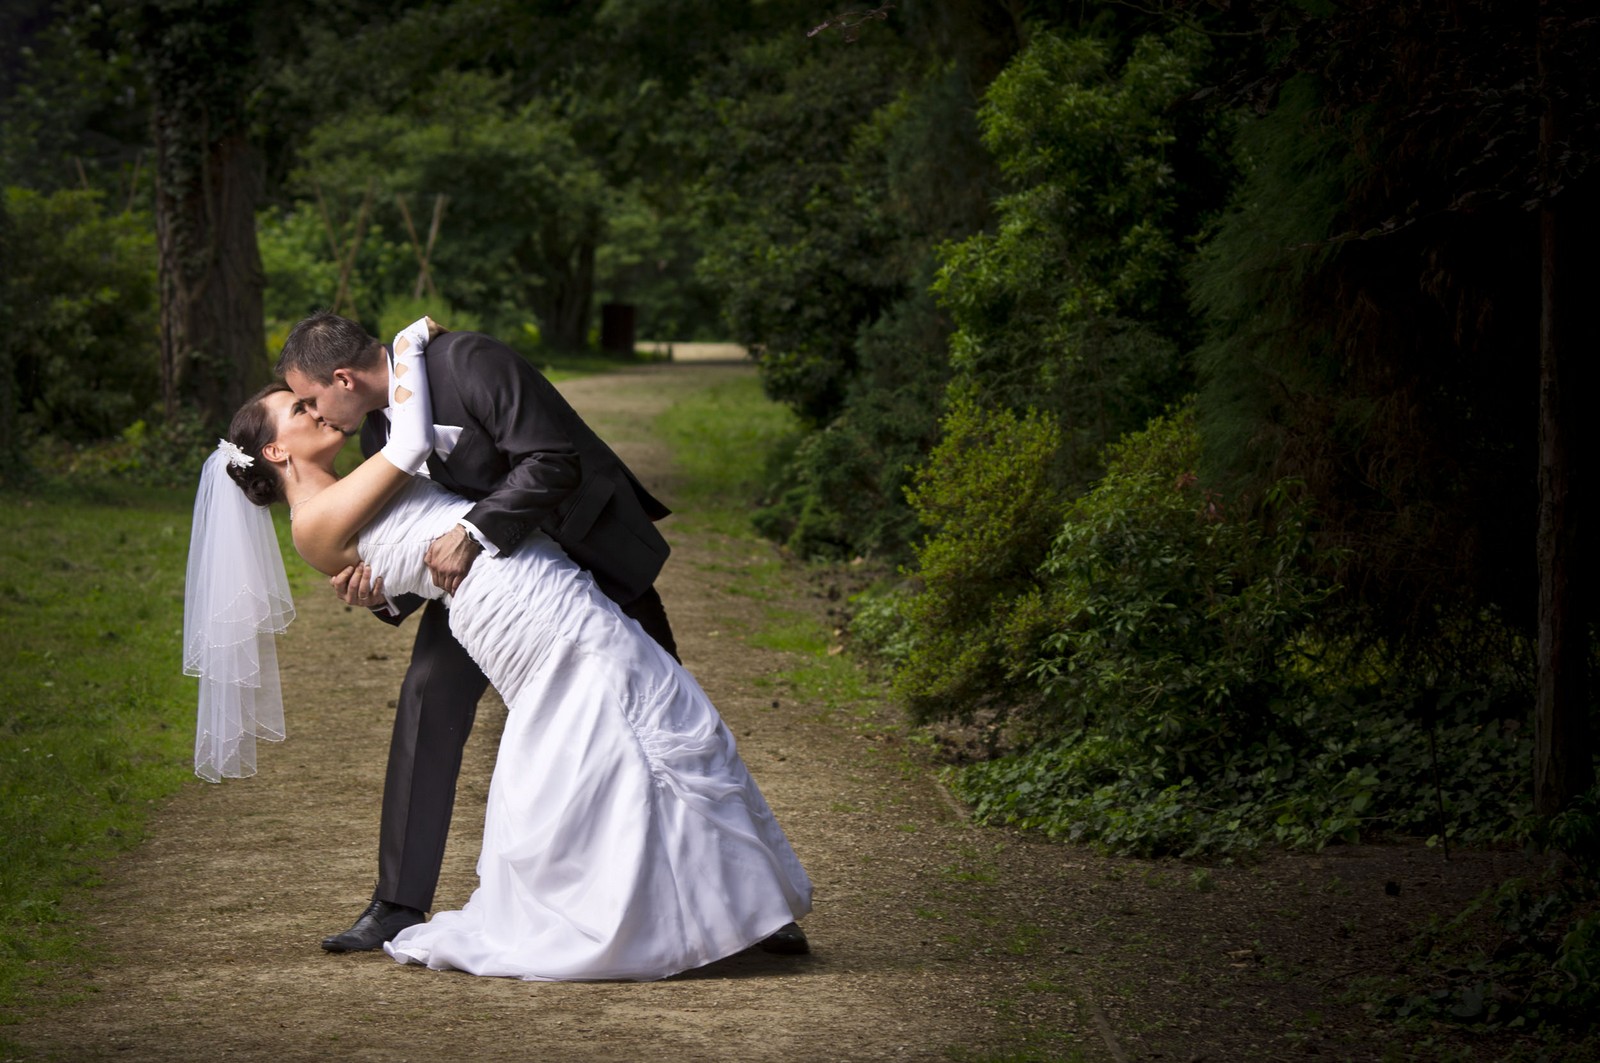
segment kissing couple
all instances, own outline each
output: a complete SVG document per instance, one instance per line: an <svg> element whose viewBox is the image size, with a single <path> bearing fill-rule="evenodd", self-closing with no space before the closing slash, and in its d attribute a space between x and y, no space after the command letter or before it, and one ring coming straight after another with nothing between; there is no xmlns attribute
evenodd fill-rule
<svg viewBox="0 0 1600 1063"><path fill-rule="evenodd" d="M244 405L202 469L185 592L185 669L201 677L195 771L207 779L253 774L255 738L284 735L274 639L294 614L268 505L287 502L295 551L332 579L339 595L394 620L423 605L417 643L400 699L385 791L378 885L371 905L348 931L322 942L330 952L384 949L399 962L535 980L651 980L698 967L759 944L776 953L806 951L796 920L810 911L812 886L709 699L678 661L654 582L667 550L651 520L666 513L539 373L508 347L480 334L444 332L425 317L402 331L389 349L347 319L322 313L297 324L278 363L286 382L269 385ZM477 888L463 909L423 915L431 907L463 746L477 699L491 682L509 707L487 799ZM367 461L340 479L333 461L361 416Z"/></svg>

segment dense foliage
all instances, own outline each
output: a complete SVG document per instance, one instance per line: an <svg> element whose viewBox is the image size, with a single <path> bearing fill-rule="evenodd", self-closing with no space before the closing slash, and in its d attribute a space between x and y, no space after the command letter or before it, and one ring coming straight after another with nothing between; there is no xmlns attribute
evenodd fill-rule
<svg viewBox="0 0 1600 1063"><path fill-rule="evenodd" d="M795 37L751 45L703 84L699 99L719 149L698 189L707 246L699 272L725 298L724 312L734 337L753 347L769 395L789 405L814 428L799 446L759 522L771 534L810 556L902 555L916 528L902 496L910 471L936 439L940 396L948 375L947 320L929 295L937 245L975 232L988 214L984 185L992 166L977 144L971 69L963 58L942 64L892 33L869 32L849 47Z"/></svg>
<svg viewBox="0 0 1600 1063"><path fill-rule="evenodd" d="M5 330L15 417L11 430L29 438L44 430L72 442L102 439L151 414L158 393L155 366L149 354L156 338L155 249L148 218L107 212L98 192L64 190L49 195L16 186L5 191L7 324Z"/></svg>
<svg viewBox="0 0 1600 1063"><path fill-rule="evenodd" d="M1046 411L1062 428L1061 475L1081 487L1099 468L1102 447L1141 425L1184 390L1188 373L1179 341L1191 327L1177 266L1193 234L1208 175L1201 150L1208 132L1203 122L1176 118L1173 105L1192 90L1208 49L1200 35L1179 31L1167 38L1141 36L1119 63L1111 41L1095 36L1038 35L990 87L979 116L985 142L1007 183L996 204L996 228L944 248L936 291L957 325L950 344L952 366L982 403ZM1185 147L1178 147L1180 123L1188 126Z"/></svg>

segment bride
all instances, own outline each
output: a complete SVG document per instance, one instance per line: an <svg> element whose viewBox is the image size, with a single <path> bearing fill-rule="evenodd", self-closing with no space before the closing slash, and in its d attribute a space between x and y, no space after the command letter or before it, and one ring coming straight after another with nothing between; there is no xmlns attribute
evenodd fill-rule
<svg viewBox="0 0 1600 1063"><path fill-rule="evenodd" d="M547 538L505 556L481 556L450 599L450 629L494 684L509 708L490 787L476 889L465 906L402 931L385 949L399 962L537 980L650 980L706 964L754 945L810 910L811 883L737 752L731 734L697 683ZM385 593L443 597L422 560L429 545L472 505L414 472L433 447L424 352L432 323L423 318L396 337L390 390L395 416L388 446L341 479L332 470L345 436L317 419L283 384L270 385L242 407L203 470L191 543L185 618L186 671L202 676L195 768L208 779L253 772L255 737L283 737L273 638L293 615L267 504L288 502L294 546L307 563L329 575L361 562L382 578Z"/></svg>

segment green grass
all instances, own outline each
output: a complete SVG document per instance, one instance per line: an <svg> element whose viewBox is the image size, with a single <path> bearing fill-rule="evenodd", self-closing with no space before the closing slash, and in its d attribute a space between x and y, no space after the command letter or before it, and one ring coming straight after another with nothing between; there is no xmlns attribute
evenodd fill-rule
<svg viewBox="0 0 1600 1063"><path fill-rule="evenodd" d="M192 492L100 485L0 494L0 1016L15 1013L60 964L82 959L77 933L62 912L69 896L98 882L98 869L108 857L138 842L148 812L191 778L195 686L182 675L181 648L183 573L187 552Z"/></svg>
<svg viewBox="0 0 1600 1063"><path fill-rule="evenodd" d="M749 376L722 383L673 406L656 420L655 429L673 450L675 463L683 479L679 489L679 516L692 526L742 538L752 537L750 518L766 484L768 457L800 429L792 412L764 397L758 378Z"/></svg>
<svg viewBox="0 0 1600 1063"><path fill-rule="evenodd" d="M29 1006L73 983L59 975L90 960L78 928L67 914L73 900L95 886L108 859L140 842L148 815L183 785L201 785L192 772L196 682L182 674L182 600L194 488L148 488L102 480L0 492L0 1024L15 1020ZM302 564L291 562L287 568L295 597L314 592L322 578ZM284 513L277 512L279 538L292 559Z"/></svg>
<svg viewBox="0 0 1600 1063"><path fill-rule="evenodd" d="M749 519L765 484L769 455L780 449L798 428L793 414L763 396L758 378L751 376L718 385L675 405L657 419L656 429L673 449L675 462L683 478L677 515L694 529L710 531L743 541L757 538ZM764 549L723 570L734 575L727 592L767 604L761 628L750 635L749 644L795 655L801 662L770 680L803 699L820 701L830 713L843 709L858 711L882 697L879 689L848 656L831 652L838 640L817 618L784 605L791 586L785 564Z"/></svg>
<svg viewBox="0 0 1600 1063"><path fill-rule="evenodd" d="M580 377L615 371L629 366L644 364L655 360L643 355L632 358L595 352L562 353L546 348L540 348L523 354L552 382L556 383Z"/></svg>
<svg viewBox="0 0 1600 1063"><path fill-rule="evenodd" d="M770 455L782 450L799 427L793 413L763 396L758 378L750 376L717 385L674 405L656 421L656 429L672 448L683 482L676 516L694 530L708 530L736 540L757 540L750 518L766 483ZM826 717L842 716L857 729L871 730L869 718L884 696L883 686L847 654L837 652L838 638L817 617L787 605L793 584L787 565L764 547L720 570L734 575L727 592L767 604L762 625L748 637L749 645L791 654L797 661L794 667L768 678L764 685L822 705Z"/></svg>

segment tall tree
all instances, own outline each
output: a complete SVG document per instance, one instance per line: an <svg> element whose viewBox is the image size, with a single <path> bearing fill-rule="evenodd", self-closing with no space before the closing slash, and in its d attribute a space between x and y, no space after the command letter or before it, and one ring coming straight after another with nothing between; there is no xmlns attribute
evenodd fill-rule
<svg viewBox="0 0 1600 1063"><path fill-rule="evenodd" d="M54 0L18 0L0 6L0 180L45 191L67 188L98 188L110 194L114 206L131 205L148 182L137 177L147 160L145 111L142 84L124 37L126 7L114 4L64 3Z"/></svg>
<svg viewBox="0 0 1600 1063"><path fill-rule="evenodd" d="M264 8L257 0L143 0L136 9L136 34L150 77L156 180L156 219L161 277L161 379L163 403L169 417L189 408L219 426L267 374L262 328L263 277L255 231L255 213L260 195L260 175L247 124L247 97L258 71L257 20Z"/></svg>
<svg viewBox="0 0 1600 1063"><path fill-rule="evenodd" d="M283 166L286 152L276 157L291 190L312 196L311 179L354 214L375 168L362 162L356 175L340 144L383 161L370 217L388 233L405 231L393 194L449 198L434 274L444 296L488 325L521 323L532 310L547 341L566 347L586 344L596 292L648 284L669 269L681 287L693 267L683 234L690 214L678 187L700 168L669 141L682 136L672 112L699 70L712 65L754 16L750 5L729 0L631 0L585 5L559 0L457 0L380 12L337 33L322 25L305 34L305 48L272 76L277 105L316 128L296 143L298 167ZM440 148L448 153L458 138L462 164L429 167L397 156L372 129L392 127L392 120L441 129ZM407 56L407 64L349 64L350 54ZM554 136L556 154L542 159L523 152ZM343 0L345 11L372 0ZM489 165L496 156L509 156L501 169Z"/></svg>
<svg viewBox="0 0 1600 1063"><path fill-rule="evenodd" d="M1594 747L1589 725L1587 674L1591 652L1586 628L1593 609L1586 600L1583 568L1587 562L1583 533L1589 524L1584 498L1594 489L1583 483L1584 469L1576 455L1587 452L1584 408L1593 378L1585 363L1591 361L1595 327L1589 326L1588 344L1575 344L1567 294L1572 285L1564 223L1572 214L1569 196L1561 196L1572 145L1563 128L1570 117L1566 111L1583 98L1563 76L1561 37L1574 32L1573 20L1558 0L1540 0L1536 36L1536 73L1541 103L1537 151L1540 249L1539 375L1538 678L1536 683L1534 794L1536 811L1551 815L1594 784Z"/></svg>
<svg viewBox="0 0 1600 1063"><path fill-rule="evenodd" d="M1600 21L1580 0L1549 0L1535 7L1503 0L1464 0L1448 5L1360 0L1321 16L1287 19L1283 65L1256 85L1266 117L1246 139L1249 176L1234 215L1218 230L1198 287L1219 336L1206 353L1204 402L1214 454L1256 460L1255 482L1286 474L1302 477L1318 501L1323 542L1344 548L1338 576L1353 607L1340 634L1369 638L1404 662L1402 682L1488 688L1492 678L1535 668L1538 682L1517 689L1515 707L1474 699L1507 716L1536 699L1535 797L1541 810L1554 811L1591 784L1594 754L1587 678L1596 571L1583 565L1576 538L1594 508L1594 488L1578 466L1589 361L1571 353L1592 344L1592 327L1569 312L1566 234L1595 231L1595 162L1600 159L1600 101L1592 62ZM1278 17L1294 7L1269 0L1255 6Z"/></svg>

